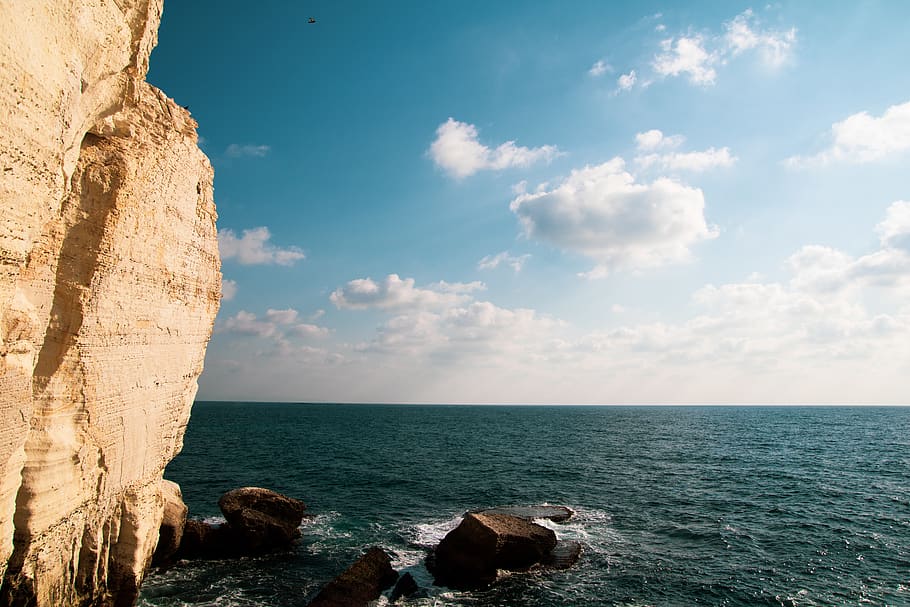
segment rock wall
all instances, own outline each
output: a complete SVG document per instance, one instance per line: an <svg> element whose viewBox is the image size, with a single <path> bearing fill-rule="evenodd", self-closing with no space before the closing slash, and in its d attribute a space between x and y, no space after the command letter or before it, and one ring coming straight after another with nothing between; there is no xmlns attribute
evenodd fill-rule
<svg viewBox="0 0 910 607"><path fill-rule="evenodd" d="M163 0L45 0L38 2L1 0L0 9L0 425L0 605L131 605L155 546L163 502L158 488L164 467L180 449L220 296L220 277L210 163L197 146L196 125L189 113L144 81L150 53L156 42Z"/></svg>

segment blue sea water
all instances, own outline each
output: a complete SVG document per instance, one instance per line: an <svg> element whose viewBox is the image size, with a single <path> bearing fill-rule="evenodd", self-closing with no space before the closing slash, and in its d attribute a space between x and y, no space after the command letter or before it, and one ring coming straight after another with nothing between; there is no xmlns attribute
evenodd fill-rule
<svg viewBox="0 0 910 607"><path fill-rule="evenodd" d="M395 568L411 571L424 586L431 582L422 564L424 553L454 527L465 510L504 505L566 504L578 512L566 525L549 524L561 537L581 540L586 548L579 564L567 571L510 575L485 591L459 592L430 587L430 597L398 603L407 606L675 606L698 605L753 606L910 605L910 407L517 407L196 403L181 453L169 466L165 476L180 483L192 517L218 517L217 498L230 488L261 485L304 500L315 518L304 523L302 542L289 553L243 560L186 563L147 578L140 601L141 606L302 606L328 581L374 544L393 552Z"/></svg>

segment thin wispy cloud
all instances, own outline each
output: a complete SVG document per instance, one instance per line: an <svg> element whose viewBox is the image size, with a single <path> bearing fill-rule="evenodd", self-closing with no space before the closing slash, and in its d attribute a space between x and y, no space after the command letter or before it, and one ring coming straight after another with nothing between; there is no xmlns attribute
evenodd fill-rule
<svg viewBox="0 0 910 607"><path fill-rule="evenodd" d="M853 114L831 126L829 137L831 141L830 146L814 155L789 157L784 163L791 168L801 168L826 165L836 163L862 164L878 161L906 152L910 147L910 102L889 106L882 115L877 117L865 111Z"/></svg>
<svg viewBox="0 0 910 607"><path fill-rule="evenodd" d="M754 55L762 66L771 71L779 69L793 60L797 42L797 28L780 30L766 28L754 11L748 9L721 25L720 31L710 32L691 27L685 32L662 39L647 66L638 66L638 72L651 70L644 81L637 76L635 69L618 79L616 93L631 90L635 85L644 86L658 79L682 77L698 87L710 87L717 83L719 69L727 67L737 58L750 54ZM664 34L667 30L665 25L659 23L654 30Z"/></svg>
<svg viewBox="0 0 910 607"><path fill-rule="evenodd" d="M457 121L450 117L447 121L439 125L436 132L436 138L430 145L429 154L435 164L441 168L453 178L462 179L483 170L498 171L515 167L527 167L539 162L549 162L560 153L556 146L548 145L532 148L516 145L515 141L506 141L493 149L479 142L477 128L472 124Z"/></svg>
<svg viewBox="0 0 910 607"><path fill-rule="evenodd" d="M527 260L532 256L529 254L525 254L518 256L511 255L508 251L504 251L497 254L484 256L478 263L477 270L493 270L502 265L510 267L515 272L520 272Z"/></svg>
<svg viewBox="0 0 910 607"><path fill-rule="evenodd" d="M598 60L589 68L588 72L589 76L594 77L600 77L606 73L614 71L613 70L612 66L602 60Z"/></svg>
<svg viewBox="0 0 910 607"><path fill-rule="evenodd" d="M264 145L238 144L234 143L229 145L225 151L225 155L235 158L244 157L265 157L271 150L270 146Z"/></svg>
<svg viewBox="0 0 910 607"><path fill-rule="evenodd" d="M387 309L420 307L429 309L449 306L468 300L471 292L484 289L483 283L477 281L469 283L453 283L439 282L423 287L417 287L413 278L402 279L396 274L390 274L378 282L369 277L350 281L346 285L335 290L330 296L330 301L339 309Z"/></svg>
<svg viewBox="0 0 910 607"><path fill-rule="evenodd" d="M263 226L250 229L243 230L239 238L233 230L226 228L219 230L218 235L219 252L222 260L235 260L242 265L274 265L289 266L305 258L303 251L296 246L284 247L278 247L270 244L271 234L267 227Z"/></svg>

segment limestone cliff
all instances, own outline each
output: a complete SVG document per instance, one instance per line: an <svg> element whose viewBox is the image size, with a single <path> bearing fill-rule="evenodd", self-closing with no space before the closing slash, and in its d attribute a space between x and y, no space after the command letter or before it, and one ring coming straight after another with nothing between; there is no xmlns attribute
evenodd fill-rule
<svg viewBox="0 0 910 607"><path fill-rule="evenodd" d="M49 0L21 2L1 0L0 9L0 349L0 604L45 606L131 604L155 545L163 506L158 486L166 463L179 451L219 301L220 278L210 164L197 145L196 124L186 111L144 81L164 0Z"/></svg>

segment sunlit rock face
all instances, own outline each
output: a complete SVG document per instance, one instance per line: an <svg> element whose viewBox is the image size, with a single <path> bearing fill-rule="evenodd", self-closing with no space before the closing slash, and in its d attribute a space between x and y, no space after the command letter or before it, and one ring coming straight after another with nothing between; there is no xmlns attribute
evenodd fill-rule
<svg viewBox="0 0 910 607"><path fill-rule="evenodd" d="M156 543L163 504L159 484L165 466L179 450L221 293L210 163L197 146L196 125L189 113L144 81L162 10L162 0L49 0L41 2L0 2L0 396L0 604L46 606L131 604Z"/></svg>

